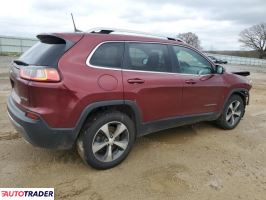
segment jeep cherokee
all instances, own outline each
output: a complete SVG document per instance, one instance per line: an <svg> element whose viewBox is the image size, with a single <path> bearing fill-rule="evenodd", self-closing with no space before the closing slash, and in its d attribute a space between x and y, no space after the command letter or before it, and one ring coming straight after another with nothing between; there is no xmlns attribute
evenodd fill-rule
<svg viewBox="0 0 266 200"><path fill-rule="evenodd" d="M222 129L232 129L237 126L244 114L245 108L249 101L249 92L251 85L246 77L236 74L226 72L222 66L215 65L210 59L198 50L178 39L157 37L102 29L97 31L74 33L64 33L42 34L38 35L39 42L27 51L19 58L13 61L10 71L10 79L12 90L7 102L9 118L16 129L27 141L36 146L55 149L69 149L76 146L84 162L97 169L106 169L116 166L124 160L132 148L135 138L146 134L165 129L202 121L215 121Z"/></svg>

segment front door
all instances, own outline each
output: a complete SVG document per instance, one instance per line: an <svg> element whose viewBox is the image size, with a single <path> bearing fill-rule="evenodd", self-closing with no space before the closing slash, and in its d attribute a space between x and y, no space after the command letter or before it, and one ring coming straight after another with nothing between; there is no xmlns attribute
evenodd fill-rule
<svg viewBox="0 0 266 200"><path fill-rule="evenodd" d="M223 98L224 82L221 74L214 74L213 68L211 63L199 53L191 48L180 46L174 46L172 47L175 57L176 55L177 69L178 72L181 76L183 88L182 103L182 115L188 115L199 114L203 113L218 112L221 103Z"/></svg>

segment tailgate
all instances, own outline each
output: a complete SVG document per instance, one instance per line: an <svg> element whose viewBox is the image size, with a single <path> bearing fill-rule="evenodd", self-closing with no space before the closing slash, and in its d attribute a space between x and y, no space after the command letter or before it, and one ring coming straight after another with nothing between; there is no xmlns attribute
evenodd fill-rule
<svg viewBox="0 0 266 200"><path fill-rule="evenodd" d="M58 69L58 63L63 54L82 38L81 34L77 35L69 34L42 34L37 36L40 42L38 42L24 53L16 60L13 61L10 71L10 78L12 89L11 95L13 99L16 103L21 105L25 107L29 107L33 103L30 98L31 96L28 84L33 80L22 79L20 75L21 68L40 68L38 67L46 68L44 67Z"/></svg>

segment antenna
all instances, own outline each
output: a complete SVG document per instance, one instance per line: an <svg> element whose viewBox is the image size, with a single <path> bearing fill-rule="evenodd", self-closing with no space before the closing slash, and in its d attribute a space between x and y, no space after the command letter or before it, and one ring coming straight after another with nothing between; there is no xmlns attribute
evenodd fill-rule
<svg viewBox="0 0 266 200"><path fill-rule="evenodd" d="M74 32L81 32L81 31L77 29L75 23L74 18L72 12L71 14L72 20L74 28Z"/></svg>

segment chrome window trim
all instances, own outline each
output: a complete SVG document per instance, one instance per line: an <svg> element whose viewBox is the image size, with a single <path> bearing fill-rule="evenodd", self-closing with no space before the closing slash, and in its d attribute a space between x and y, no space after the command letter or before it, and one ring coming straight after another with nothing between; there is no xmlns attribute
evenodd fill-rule
<svg viewBox="0 0 266 200"><path fill-rule="evenodd" d="M109 69L116 70L120 70L123 68L119 69L121 68L114 68L106 66L100 66L94 65L90 63L91 58L95 52L102 44L109 43L124 43L124 41L105 41L100 43L95 47L94 48L89 55L86 60L86 64L89 68L90 67L101 69L107 69L111 70Z"/></svg>
<svg viewBox="0 0 266 200"><path fill-rule="evenodd" d="M114 68L106 66L100 66L94 65L90 63L91 58L95 52L102 44L109 43L140 43L159 44L176 46L180 46L185 47L189 49L193 50L192 48L188 47L185 45L180 44L180 45L168 43L154 42L135 41L131 40L133 41L115 41L111 40L109 41L105 41L100 43L94 47L94 48L88 56L86 60L86 65L89 67L99 69L111 70L118 71L137 72L147 73L164 74L169 74L175 75L175 74L179 75L192 76L201 77L209 75L212 75L210 74L199 75L197 74L187 74L175 72L164 72L150 71L138 70L134 70L119 68ZM196 52L202 55L204 55L198 51ZM211 65L212 66L213 66L209 61L205 58Z"/></svg>

